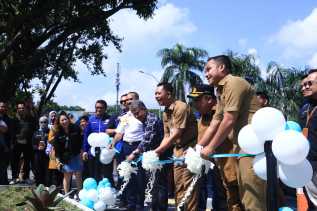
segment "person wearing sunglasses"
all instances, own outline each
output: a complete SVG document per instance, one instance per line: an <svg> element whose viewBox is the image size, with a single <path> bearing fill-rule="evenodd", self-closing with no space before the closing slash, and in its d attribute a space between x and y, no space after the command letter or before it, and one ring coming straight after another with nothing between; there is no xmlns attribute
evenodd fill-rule
<svg viewBox="0 0 317 211"><path fill-rule="evenodd" d="M308 201L308 206L309 206L308 210L317 210L317 69L311 69L308 73L307 77L302 80L301 85L301 90L303 95L305 99L305 103L300 110L299 117L300 123L303 129L303 134L306 136L310 143L310 149L308 154L307 159L311 164L313 168L313 177L311 181L305 187L306 191L305 191Z"/></svg>

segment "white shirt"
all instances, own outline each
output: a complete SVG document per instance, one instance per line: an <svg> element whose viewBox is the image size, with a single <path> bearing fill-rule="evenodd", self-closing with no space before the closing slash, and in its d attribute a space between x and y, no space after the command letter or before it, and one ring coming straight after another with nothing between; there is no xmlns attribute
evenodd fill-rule
<svg viewBox="0 0 317 211"><path fill-rule="evenodd" d="M120 122L116 129L116 133L120 133L125 135L123 135L123 140L130 143L138 141L142 141L144 137L144 134L143 123L134 117L132 113L130 111L128 112L120 118Z"/></svg>

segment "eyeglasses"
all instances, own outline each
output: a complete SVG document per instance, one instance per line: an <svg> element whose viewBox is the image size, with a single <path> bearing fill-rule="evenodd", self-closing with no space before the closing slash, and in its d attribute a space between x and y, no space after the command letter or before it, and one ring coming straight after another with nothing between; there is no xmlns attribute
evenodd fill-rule
<svg viewBox="0 0 317 211"><path fill-rule="evenodd" d="M121 100L120 103L121 104L125 103L127 100Z"/></svg>
<svg viewBox="0 0 317 211"><path fill-rule="evenodd" d="M317 83L317 81L307 81L303 83L302 86L303 87L309 86L307 87L309 87L316 83Z"/></svg>

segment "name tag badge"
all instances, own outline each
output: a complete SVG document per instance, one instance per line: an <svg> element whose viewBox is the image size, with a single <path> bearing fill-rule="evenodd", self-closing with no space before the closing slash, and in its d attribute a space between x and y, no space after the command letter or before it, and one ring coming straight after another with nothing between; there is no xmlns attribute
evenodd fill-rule
<svg viewBox="0 0 317 211"><path fill-rule="evenodd" d="M104 121L104 124L108 124L110 120L108 119Z"/></svg>

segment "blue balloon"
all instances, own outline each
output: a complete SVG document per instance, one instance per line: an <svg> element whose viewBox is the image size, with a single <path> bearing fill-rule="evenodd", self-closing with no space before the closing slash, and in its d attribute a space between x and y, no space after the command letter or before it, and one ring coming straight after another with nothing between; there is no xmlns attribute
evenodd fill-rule
<svg viewBox="0 0 317 211"><path fill-rule="evenodd" d="M103 178L99 183L97 188L98 192L100 188L112 187L111 186L111 184L107 178Z"/></svg>
<svg viewBox="0 0 317 211"><path fill-rule="evenodd" d="M289 130L293 130L299 132L303 131L302 130L301 127L297 122L291 121L287 121L286 124L286 128L284 129Z"/></svg>
<svg viewBox="0 0 317 211"><path fill-rule="evenodd" d="M95 179L91 178L88 178L84 180L83 184L83 188L87 190L94 189L98 188L97 187L97 183Z"/></svg>
<svg viewBox="0 0 317 211"><path fill-rule="evenodd" d="M294 211L292 208L288 207L281 207L281 209L280 207L278 211Z"/></svg>
<svg viewBox="0 0 317 211"><path fill-rule="evenodd" d="M94 202L90 200L86 199L84 199L80 201L80 205L81 204L91 209L95 208L94 207Z"/></svg>

